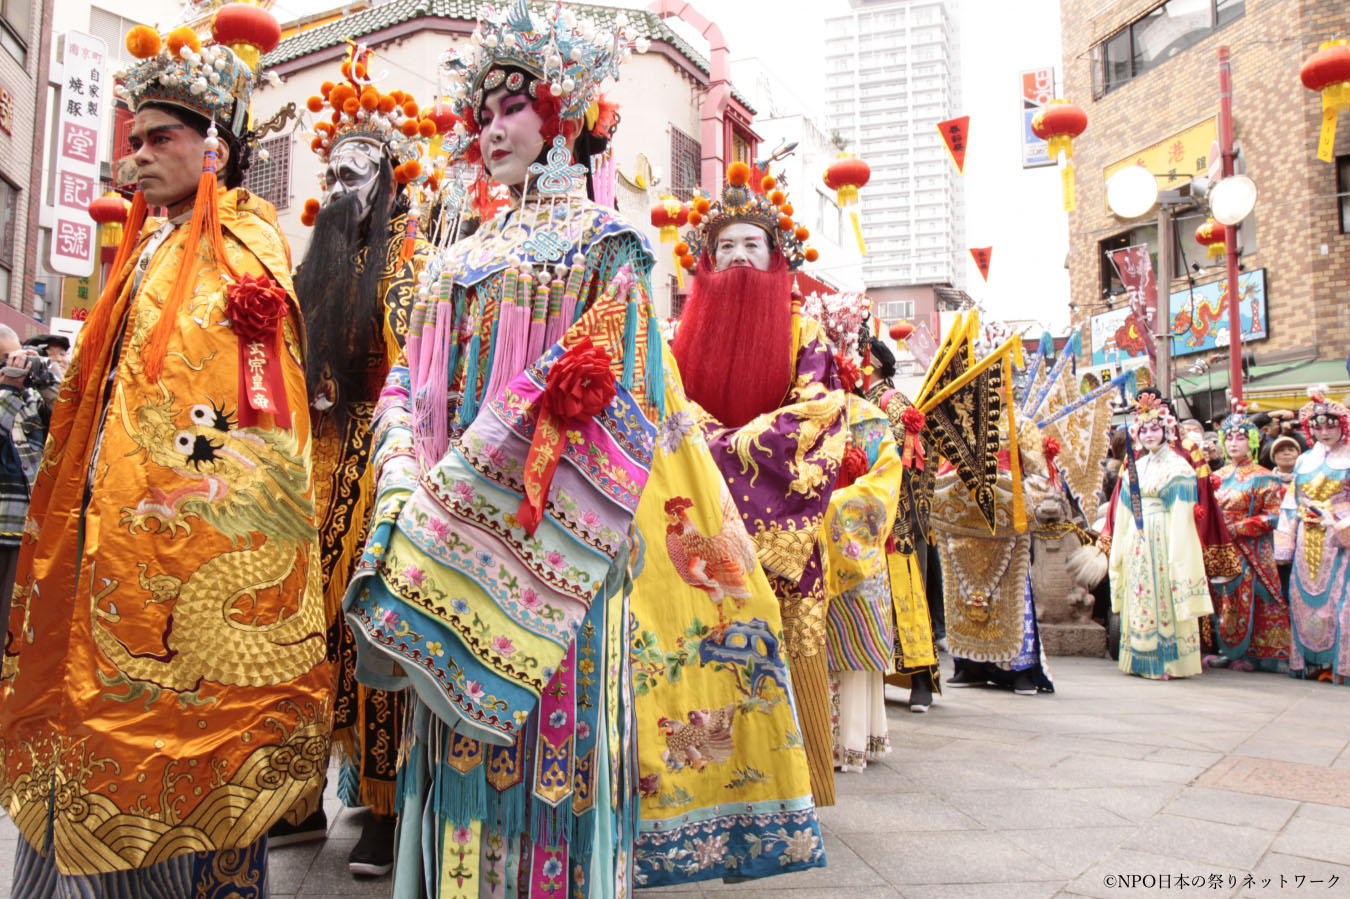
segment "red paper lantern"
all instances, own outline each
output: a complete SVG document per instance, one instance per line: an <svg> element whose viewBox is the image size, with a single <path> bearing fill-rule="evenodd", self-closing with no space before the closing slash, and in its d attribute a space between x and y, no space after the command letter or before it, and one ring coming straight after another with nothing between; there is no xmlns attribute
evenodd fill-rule
<svg viewBox="0 0 1350 899"><path fill-rule="evenodd" d="M89 216L99 225L100 247L116 247L120 245L123 235L123 228L129 215L130 203L115 192L110 192L93 200L88 207Z"/></svg>
<svg viewBox="0 0 1350 899"><path fill-rule="evenodd" d="M901 320L892 325L889 330L889 336L894 340L898 342L904 340L914 332L914 326L910 321Z"/></svg>
<svg viewBox="0 0 1350 899"><path fill-rule="evenodd" d="M1063 207L1067 212L1075 209L1072 156L1072 139L1080 135L1087 128L1087 114L1081 107L1064 99L1054 99L1033 117L1031 125L1034 134L1047 142L1050 158L1059 160L1063 153L1062 183Z"/></svg>
<svg viewBox="0 0 1350 899"><path fill-rule="evenodd" d="M651 221L652 225L660 228L660 242L665 243L672 243L678 239L678 228L688 223L689 209L676 198L669 195L662 198L651 207Z"/></svg>
<svg viewBox="0 0 1350 899"><path fill-rule="evenodd" d="M212 27L212 36L217 43L230 47L252 70L257 71L258 61L261 55L271 51L280 42L281 32L279 21L269 12L251 3L233 2L221 6L216 12Z"/></svg>
<svg viewBox="0 0 1350 899"><path fill-rule="evenodd" d="M671 194L663 197L651 207L651 223L660 229L660 242L665 243L674 243L678 238L678 229L690 221L690 209ZM677 281L680 289L684 289L684 269L694 267L685 263L691 261L693 257L679 251L689 249L681 243L674 246L674 258Z"/></svg>
<svg viewBox="0 0 1350 899"><path fill-rule="evenodd" d="M1322 43L1318 51L1303 64L1300 74L1302 82L1308 89L1321 92L1322 98L1323 116L1317 158L1327 162L1332 162L1337 118L1340 111L1350 109L1350 42L1343 40Z"/></svg>
<svg viewBox="0 0 1350 899"><path fill-rule="evenodd" d="M450 104L439 100L428 110L423 110L425 117L435 123L438 134L449 134L461 118L454 113Z"/></svg>
<svg viewBox="0 0 1350 899"><path fill-rule="evenodd" d="M1196 242L1207 248L1209 261L1225 256L1226 251L1225 238L1226 228L1214 219L1210 218L1196 228L1195 235Z"/></svg>
<svg viewBox="0 0 1350 899"><path fill-rule="evenodd" d="M865 161L851 154L838 155L835 161L828 166L823 175L823 180L826 186L836 191L837 204L841 207L856 205L858 201L858 189L866 185L870 178L870 167ZM866 255L866 247L863 239L858 213L853 211L851 216L860 253Z"/></svg>

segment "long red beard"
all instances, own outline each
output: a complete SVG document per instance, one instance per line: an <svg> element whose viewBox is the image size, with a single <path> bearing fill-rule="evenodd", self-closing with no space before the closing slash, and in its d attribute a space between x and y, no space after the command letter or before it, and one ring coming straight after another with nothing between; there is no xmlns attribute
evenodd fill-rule
<svg viewBox="0 0 1350 899"><path fill-rule="evenodd" d="M795 361L792 357L791 276L782 253L774 250L772 267L766 272L742 265L717 273L705 253L702 257L672 348L688 396L727 427L738 427L780 406L792 382Z"/></svg>

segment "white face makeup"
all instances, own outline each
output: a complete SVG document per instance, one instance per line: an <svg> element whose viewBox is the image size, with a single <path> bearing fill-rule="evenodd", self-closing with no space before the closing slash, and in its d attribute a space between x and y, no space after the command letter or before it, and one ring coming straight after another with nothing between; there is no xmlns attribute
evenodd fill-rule
<svg viewBox="0 0 1350 899"><path fill-rule="evenodd" d="M760 271L768 270L771 259L769 239L764 230L756 225L745 223L735 223L722 228L718 234L714 254L714 261L717 272L740 265L748 266Z"/></svg>
<svg viewBox="0 0 1350 899"><path fill-rule="evenodd" d="M1164 429L1161 423L1153 422L1147 422L1140 425L1138 429L1139 442L1146 450L1153 451L1161 447L1164 442Z"/></svg>
<svg viewBox="0 0 1350 899"><path fill-rule="evenodd" d="M480 130L479 145L485 167L494 180L514 188L522 188L527 177L529 164L535 163L546 142L540 131L543 120L535 110L531 98L523 91L513 92L504 86L488 94L478 112Z"/></svg>
<svg viewBox="0 0 1350 899"><path fill-rule="evenodd" d="M1228 432L1224 439L1225 448L1230 459L1237 463L1247 460L1250 456L1250 445L1248 436L1246 431L1241 429L1235 429Z"/></svg>
<svg viewBox="0 0 1350 899"><path fill-rule="evenodd" d="M382 151L378 145L362 139L348 139L338 144L331 152L325 174L325 187L322 202L325 206L338 198L353 195L357 197L359 219L363 221L368 217L377 185Z"/></svg>
<svg viewBox="0 0 1350 899"><path fill-rule="evenodd" d="M1341 425L1334 423L1327 424L1313 424L1310 429L1313 437L1319 444L1331 448L1340 442L1342 435Z"/></svg>

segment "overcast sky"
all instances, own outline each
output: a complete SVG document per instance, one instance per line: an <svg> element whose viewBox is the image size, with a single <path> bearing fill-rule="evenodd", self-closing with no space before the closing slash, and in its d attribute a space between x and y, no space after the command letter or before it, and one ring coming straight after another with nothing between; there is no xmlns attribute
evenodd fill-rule
<svg viewBox="0 0 1350 899"><path fill-rule="evenodd" d="M1062 81L1058 0L961 0L957 10L962 60L963 104L953 115L971 115L971 132L965 165L967 247L993 246L989 280L985 285L967 254L966 290L996 318L1041 320L1059 334L1068 325L1067 216L1062 210L1058 171L1053 167L1021 168L1019 72L1048 65L1055 66L1057 81ZM818 0L788 4L767 0L694 0L694 7L720 25L733 59L756 57L788 83L798 83L805 112L818 114L823 106L824 20L849 10L848 0ZM338 6L335 0L279 0L272 8L284 20ZM704 52L708 44L678 25L673 26ZM646 6L636 0L614 0L614 5ZM1071 98L1084 105L1088 98ZM1079 180L1092 174L1079 171Z"/></svg>

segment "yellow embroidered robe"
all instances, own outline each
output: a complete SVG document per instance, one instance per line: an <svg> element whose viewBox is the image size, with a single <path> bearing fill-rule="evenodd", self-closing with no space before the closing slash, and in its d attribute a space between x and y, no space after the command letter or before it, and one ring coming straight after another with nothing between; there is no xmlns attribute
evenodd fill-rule
<svg viewBox="0 0 1350 899"><path fill-rule="evenodd" d="M54 410L48 450L37 477L23 545L0 686L0 799L26 841L54 859L62 873L87 875L148 866L184 853L249 846L307 789L322 778L327 758L331 677L325 658L323 606L310 478L309 431L300 324L293 300L284 327L283 371L292 427L280 429L266 413L256 427L239 428L239 342L225 315L225 285L206 240L198 250L201 273L178 314L158 384L143 374L142 353L181 263L189 225L151 221L120 279L107 339L101 347L78 346ZM291 294L289 251L270 205L242 190L222 190L216 195L226 254L237 273L269 276ZM91 369L84 395L75 390L82 369Z"/></svg>

